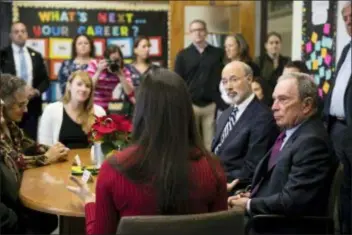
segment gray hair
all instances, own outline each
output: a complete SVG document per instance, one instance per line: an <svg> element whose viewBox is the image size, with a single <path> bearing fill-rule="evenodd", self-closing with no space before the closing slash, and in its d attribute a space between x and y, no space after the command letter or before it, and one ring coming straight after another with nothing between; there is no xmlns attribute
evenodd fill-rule
<svg viewBox="0 0 352 235"><path fill-rule="evenodd" d="M242 63L245 74L245 76L249 76L253 77L253 71L249 65L243 62Z"/></svg>
<svg viewBox="0 0 352 235"><path fill-rule="evenodd" d="M293 73L288 73L281 76L278 80L278 82L284 80L291 79L295 79L297 82L298 91L300 100L302 101L307 98L311 98L312 100L312 104L313 108L317 110L319 97L318 96L318 88L316 84L314 82L310 75L306 74L307 73L291 72Z"/></svg>
<svg viewBox="0 0 352 235"><path fill-rule="evenodd" d="M14 100L14 96L16 92L25 88L27 83L23 80L17 77L10 74L1 74L0 77L0 99L7 105L11 104Z"/></svg>
<svg viewBox="0 0 352 235"><path fill-rule="evenodd" d="M352 5L352 4L349 0L348 2L344 3L343 7L341 11L342 15L344 11L344 10Z"/></svg>

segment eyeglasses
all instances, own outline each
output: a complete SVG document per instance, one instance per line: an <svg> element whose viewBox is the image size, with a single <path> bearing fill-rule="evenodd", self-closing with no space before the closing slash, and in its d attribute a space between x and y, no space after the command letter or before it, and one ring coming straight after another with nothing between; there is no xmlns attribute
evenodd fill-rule
<svg viewBox="0 0 352 235"><path fill-rule="evenodd" d="M196 32L204 32L205 30L205 28L200 28L196 29L190 29L190 31L191 33Z"/></svg>

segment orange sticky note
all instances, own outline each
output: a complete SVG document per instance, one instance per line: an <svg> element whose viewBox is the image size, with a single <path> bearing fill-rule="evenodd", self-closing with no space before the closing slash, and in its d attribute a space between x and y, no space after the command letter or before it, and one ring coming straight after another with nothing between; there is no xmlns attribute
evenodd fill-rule
<svg viewBox="0 0 352 235"><path fill-rule="evenodd" d="M315 32L313 32L311 37L311 41L314 43L316 43L318 38L318 34Z"/></svg>
<svg viewBox="0 0 352 235"><path fill-rule="evenodd" d="M322 48L321 51L321 57L324 58L326 57L327 53L327 49L326 48Z"/></svg>
<svg viewBox="0 0 352 235"><path fill-rule="evenodd" d="M315 70L319 69L318 68L319 62L318 60L314 60L312 65L312 69Z"/></svg>
<svg viewBox="0 0 352 235"><path fill-rule="evenodd" d="M327 94L329 90L330 86L328 82L326 81L325 80L323 87L322 87L325 94Z"/></svg>

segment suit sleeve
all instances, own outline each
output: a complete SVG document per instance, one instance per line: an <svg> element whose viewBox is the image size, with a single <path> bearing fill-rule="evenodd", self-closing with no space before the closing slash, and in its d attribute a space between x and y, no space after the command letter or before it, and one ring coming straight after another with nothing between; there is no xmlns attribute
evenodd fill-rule
<svg viewBox="0 0 352 235"><path fill-rule="evenodd" d="M265 155L272 146L274 144L275 140L279 133L278 129L272 116L268 114L266 115L262 115L257 118L256 122L252 124L252 130L249 137L248 150L244 158L244 163L241 170L240 175L240 180L249 179L250 181L253 176L255 169L259 162Z"/></svg>
<svg viewBox="0 0 352 235"><path fill-rule="evenodd" d="M287 182L281 192L267 197L260 197L251 199L250 207L252 215L259 214L285 214L294 215L300 213L308 204L313 202L324 185L329 176L333 162L333 158L326 142L322 138L310 136L312 137L302 139L297 145L296 153L293 155L291 170Z"/></svg>
<svg viewBox="0 0 352 235"><path fill-rule="evenodd" d="M48 74L46 66L43 59L41 55L38 54L37 58L38 60L39 65L40 65L38 74L39 78L42 81L39 84L39 85L35 88L39 90L41 94L47 90L49 86L49 79L50 81Z"/></svg>

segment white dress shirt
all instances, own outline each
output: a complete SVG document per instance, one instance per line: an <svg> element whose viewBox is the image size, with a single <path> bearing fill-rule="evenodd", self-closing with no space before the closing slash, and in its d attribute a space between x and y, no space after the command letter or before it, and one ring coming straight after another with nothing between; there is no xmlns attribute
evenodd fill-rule
<svg viewBox="0 0 352 235"><path fill-rule="evenodd" d="M345 118L344 101L345 94L346 90L351 74L351 42L350 45L348 52L344 61L337 75L334 88L332 92L331 102L330 107L330 115L337 117L344 118Z"/></svg>
<svg viewBox="0 0 352 235"><path fill-rule="evenodd" d="M23 52L25 57L27 72L27 81L26 79L27 85L32 86L33 74L33 68L31 56L26 46L23 47ZM13 43L12 44L13 55L14 59L16 72L16 76L19 77L21 76L21 72L20 55L20 50L21 48L17 45Z"/></svg>
<svg viewBox="0 0 352 235"><path fill-rule="evenodd" d="M238 108L238 110L236 114L235 122L237 122L238 121L240 117L251 102L255 97L255 94L252 93L250 96L245 99L242 103L238 105L235 105L233 106Z"/></svg>

